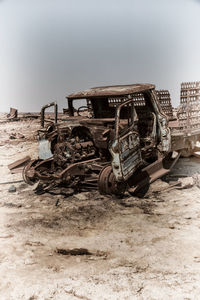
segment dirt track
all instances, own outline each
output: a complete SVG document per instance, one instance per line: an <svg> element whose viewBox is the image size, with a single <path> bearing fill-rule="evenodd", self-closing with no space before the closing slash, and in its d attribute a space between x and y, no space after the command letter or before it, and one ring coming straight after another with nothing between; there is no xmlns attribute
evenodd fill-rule
<svg viewBox="0 0 200 300"><path fill-rule="evenodd" d="M101 196L98 192L77 194L72 196L46 194L36 195L31 187L22 182L15 184L16 192L12 193L7 192L11 184L0 184L0 212L1 216L0 221L0 299L5 300L17 299L21 300L46 299L169 299L199 299L200 289L200 190L198 186L183 190L174 189L161 192L169 184L158 180L151 188L147 198L139 199L127 196L123 199L117 199ZM11 175L6 165L27 155L37 158L37 142L33 138L35 130L40 127L37 120L27 121L22 122L2 123L0 127L1 134L0 159L1 182L20 180L21 174ZM84 248L90 251L89 255L63 255L58 253L58 249L65 249ZM18 130L26 137L21 139L8 139L12 131ZM195 172L200 172L198 159L195 163ZM190 166L189 159L186 167Z"/></svg>

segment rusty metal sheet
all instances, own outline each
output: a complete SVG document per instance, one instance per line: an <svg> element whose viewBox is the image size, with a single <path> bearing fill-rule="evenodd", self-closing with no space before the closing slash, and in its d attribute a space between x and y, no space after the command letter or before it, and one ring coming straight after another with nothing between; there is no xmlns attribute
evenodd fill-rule
<svg viewBox="0 0 200 300"><path fill-rule="evenodd" d="M7 116L7 118L12 119L13 119L17 118L18 114L18 110L14 108L10 108L10 112Z"/></svg>
<svg viewBox="0 0 200 300"><path fill-rule="evenodd" d="M131 85L123 85L109 86L97 87L82 91L70 94L70 95L66 97L69 99L79 99L83 98L100 97L112 96L128 95L134 93L144 92L155 88L155 86L151 84L133 84Z"/></svg>
<svg viewBox="0 0 200 300"><path fill-rule="evenodd" d="M53 155L51 151L51 142L50 144L49 140L43 139L42 138L39 142L38 148L39 152L39 158L42 159L47 159L52 157Z"/></svg>

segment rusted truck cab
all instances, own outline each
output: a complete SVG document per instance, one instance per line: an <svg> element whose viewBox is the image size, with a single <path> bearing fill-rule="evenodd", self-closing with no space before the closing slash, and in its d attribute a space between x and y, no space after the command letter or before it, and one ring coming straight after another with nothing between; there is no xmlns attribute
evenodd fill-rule
<svg viewBox="0 0 200 300"><path fill-rule="evenodd" d="M171 139L170 130L168 126L168 118L162 111L155 90L155 86L150 84L134 84L132 85L123 85L99 87L71 94L67 97L69 114L67 121L49 126L43 131L42 138L43 143L47 141L50 149L49 156L45 160L40 157L38 161L28 166L24 173L24 177L26 181L33 182L37 180L42 180L48 182L61 183L74 188L85 184L89 188L98 187L101 193L116 194L121 194L128 187L129 191L133 192L144 185L139 183L148 181L148 183L163 175L169 171L169 164L165 162L167 156L170 161L171 145ZM79 107L77 108L77 102L79 102Z"/></svg>
<svg viewBox="0 0 200 300"><path fill-rule="evenodd" d="M83 120L81 123L90 128L94 140L95 146L99 149L108 149L112 157L112 168L117 181L127 180L134 172L141 165L148 162L152 162L170 151L171 144L170 135L170 131L168 127L167 116L161 110L155 91L155 86L148 84L136 84L134 85L101 87L92 89L82 92L71 94L68 98L69 111L71 116L73 116L73 102L77 99L86 99L89 111L92 116L90 120Z"/></svg>

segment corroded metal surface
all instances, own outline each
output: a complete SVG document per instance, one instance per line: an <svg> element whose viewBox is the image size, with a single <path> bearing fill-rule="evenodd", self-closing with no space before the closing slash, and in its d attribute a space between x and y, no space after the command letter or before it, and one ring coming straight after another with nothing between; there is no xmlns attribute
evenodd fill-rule
<svg viewBox="0 0 200 300"><path fill-rule="evenodd" d="M16 119L18 116L18 110L14 108L10 108L10 111L8 115L7 116L8 119Z"/></svg>
<svg viewBox="0 0 200 300"><path fill-rule="evenodd" d="M199 129L200 129L200 82L185 82L181 84L180 106L177 115L178 117L180 129L188 133L194 130Z"/></svg>
<svg viewBox="0 0 200 300"><path fill-rule="evenodd" d="M116 96L127 95L135 93L138 93L153 89L155 88L155 86L151 84L134 84L130 85L126 85L106 86L93 88L86 90L78 92L71 94L67 97L68 99L89 98L93 97L112 96Z"/></svg>
<svg viewBox="0 0 200 300"><path fill-rule="evenodd" d="M192 155L196 150L197 144L200 140L200 82L185 82L181 84L180 105L177 112L177 124L171 128L172 144L172 149L177 151L181 151L182 156L187 157Z"/></svg>
<svg viewBox="0 0 200 300"><path fill-rule="evenodd" d="M156 92L162 109L165 114L169 117L169 121L170 120L174 119L172 106L171 102L171 98L170 94L168 90L157 90Z"/></svg>
<svg viewBox="0 0 200 300"><path fill-rule="evenodd" d="M100 87L68 95L68 112L69 116L66 121L58 124L54 123L38 131L40 143L46 143L41 152L40 158L27 166L24 171L24 180L31 184L37 181L43 182L46 186L59 185L75 190L99 188L100 193L115 194L123 194L127 185L132 193L143 187L145 182L151 182L167 173L175 160L171 159L173 150L179 150L184 148L183 141L187 143L177 131L177 135L173 135L169 126L166 107L169 107L169 94L161 90L162 102L152 84L137 84L135 85ZM74 102L78 99L86 99L86 106L81 103L78 109ZM167 156L171 163L169 167L165 165Z"/></svg>
<svg viewBox="0 0 200 300"><path fill-rule="evenodd" d="M114 175L113 170L111 165L110 165L103 167L99 175L98 182L98 187L101 194L110 194L121 195L125 192L126 186L127 185L125 181L119 182L117 181L115 176Z"/></svg>
<svg viewBox="0 0 200 300"><path fill-rule="evenodd" d="M57 104L56 102L52 102L48 104L43 106L41 110L41 126L44 127L45 117L45 110L48 108L53 106L54 108L54 120L56 124L57 122L57 111L58 109Z"/></svg>

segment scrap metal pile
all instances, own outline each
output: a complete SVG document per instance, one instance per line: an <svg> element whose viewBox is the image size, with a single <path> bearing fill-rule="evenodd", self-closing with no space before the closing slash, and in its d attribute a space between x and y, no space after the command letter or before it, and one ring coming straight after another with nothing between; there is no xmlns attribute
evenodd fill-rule
<svg viewBox="0 0 200 300"><path fill-rule="evenodd" d="M31 161L23 170L24 181L31 185L39 181L48 188L60 186L78 191L85 189L98 189L103 194L109 194L122 195L126 189L131 193L138 193L145 192L151 182L168 173L177 160L184 145L181 144L179 148L172 143L173 137L168 124L169 119L172 115L169 92L165 91L155 91L155 86L148 84L133 84L135 85L101 87L75 93L68 96L68 116L65 122L57 123L57 103L52 103L42 108L41 115L41 124L43 128L38 131L39 145L39 159ZM45 109L54 105L55 121L44 128ZM77 100L82 101L83 105L76 109L75 104ZM163 104L167 111L162 110Z"/></svg>

